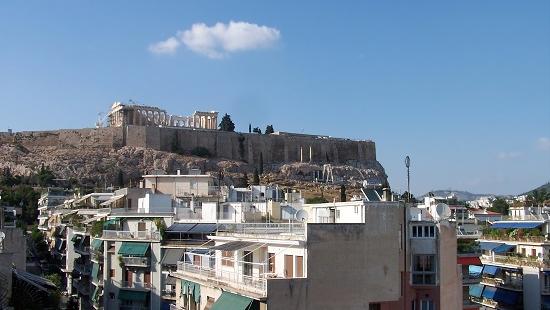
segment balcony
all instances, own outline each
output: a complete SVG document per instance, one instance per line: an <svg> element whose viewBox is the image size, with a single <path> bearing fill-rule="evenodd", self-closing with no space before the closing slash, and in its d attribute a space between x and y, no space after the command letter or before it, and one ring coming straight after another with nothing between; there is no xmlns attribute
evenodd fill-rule
<svg viewBox="0 0 550 310"><path fill-rule="evenodd" d="M162 291L162 295L161 295L163 299L174 300L176 300L176 290L174 289L163 289Z"/></svg>
<svg viewBox="0 0 550 310"><path fill-rule="evenodd" d="M262 298L267 296L267 278L262 277L250 276L235 272L212 268L200 265L195 265L188 262L180 262L177 263L177 271L176 273L193 279L205 282L214 283L250 293L256 298Z"/></svg>
<svg viewBox="0 0 550 310"><path fill-rule="evenodd" d="M538 268L550 268L550 261L546 259L541 259L534 257L531 258L515 256L496 255L492 256L488 255L483 255L482 260L490 262L505 264L519 266L526 266Z"/></svg>
<svg viewBox="0 0 550 310"><path fill-rule="evenodd" d="M75 252L80 254L83 255L89 255L90 253L90 247L88 246L82 246L78 247L75 247L74 250Z"/></svg>
<svg viewBox="0 0 550 310"><path fill-rule="evenodd" d="M75 280L73 283L74 288L78 291L79 294L84 295L90 295L90 287L88 283L84 281L79 280Z"/></svg>
<svg viewBox="0 0 550 310"><path fill-rule="evenodd" d="M462 279L462 281L463 285L476 284L480 282L481 280L481 275L476 277L477 276L471 276L467 274L463 274Z"/></svg>
<svg viewBox="0 0 550 310"><path fill-rule="evenodd" d="M103 253L98 251L91 251L90 254L91 255L90 257L92 261L99 263L103 263L104 257Z"/></svg>
<svg viewBox="0 0 550 310"><path fill-rule="evenodd" d="M504 281L503 279L497 278L493 278L483 277L481 281L482 283L487 284L494 286L499 287L515 290L519 290L519 291L523 290L523 286L521 281Z"/></svg>
<svg viewBox="0 0 550 310"><path fill-rule="evenodd" d="M282 223L239 223L237 224L222 224L218 229L218 235L225 236L237 234L243 236L249 236L260 239L263 237L271 239L290 240L305 240L305 223L294 223L290 224Z"/></svg>
<svg viewBox="0 0 550 310"><path fill-rule="evenodd" d="M509 236L505 235L499 236L493 236L485 234L483 235L482 235L480 239L482 240L495 241L503 241L522 242L541 243L545 243L546 241L546 237L544 236L521 236L523 237L515 236Z"/></svg>
<svg viewBox="0 0 550 310"><path fill-rule="evenodd" d="M150 265L150 259L147 257L121 257L122 261L125 266L142 267L149 267Z"/></svg>
<svg viewBox="0 0 550 310"><path fill-rule="evenodd" d="M160 241L161 237L159 232L145 231L122 231L108 230L104 230L102 237L103 239L118 240L135 240L156 241Z"/></svg>
<svg viewBox="0 0 550 310"><path fill-rule="evenodd" d="M112 280L113 284L119 288L128 289L132 289L144 291L149 291L155 288L154 287L151 283L138 282L134 282L122 281Z"/></svg>
<svg viewBox="0 0 550 310"><path fill-rule="evenodd" d="M75 263L74 265L74 269L83 275L89 275L91 272L92 266L89 264L85 264Z"/></svg>

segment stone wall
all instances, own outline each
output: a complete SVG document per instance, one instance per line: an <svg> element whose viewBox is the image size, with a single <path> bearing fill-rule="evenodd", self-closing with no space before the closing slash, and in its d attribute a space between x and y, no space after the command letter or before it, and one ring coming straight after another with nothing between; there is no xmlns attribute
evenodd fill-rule
<svg viewBox="0 0 550 310"><path fill-rule="evenodd" d="M115 127L66 130L17 132L11 135L7 133L0 133L0 143L15 143L27 147L43 146L66 147L102 147L117 148L125 146L144 147L171 152L176 145L179 152L190 154L195 147L205 147L214 157L245 161L251 164L258 164L261 155L265 164L291 162L310 162L310 149L312 162L319 163L329 162L337 164L346 164L356 166L376 159L375 143L371 141L357 141L309 135L295 134L278 134L265 135L246 133L239 133L197 129L135 126Z"/></svg>

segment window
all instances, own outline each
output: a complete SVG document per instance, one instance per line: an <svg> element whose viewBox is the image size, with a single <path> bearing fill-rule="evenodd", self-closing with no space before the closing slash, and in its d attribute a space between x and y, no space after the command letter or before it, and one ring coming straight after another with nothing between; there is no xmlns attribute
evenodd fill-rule
<svg viewBox="0 0 550 310"><path fill-rule="evenodd" d="M523 256L525 257L526 255L526 249L524 248L521 249L522 255Z"/></svg>
<svg viewBox="0 0 550 310"><path fill-rule="evenodd" d="M356 213L358 213L358 208L359 210L358 206L354 206L354 213L358 214Z"/></svg>
<svg viewBox="0 0 550 310"><path fill-rule="evenodd" d="M132 199L127 199L127 205L128 203L127 207L128 209L132 209Z"/></svg>
<svg viewBox="0 0 550 310"><path fill-rule="evenodd" d="M336 210L336 218L340 218L340 210Z"/></svg>
<svg viewBox="0 0 550 310"><path fill-rule="evenodd" d="M151 274L150 272L146 272L145 274L144 272L144 282L148 287L151 283Z"/></svg>
<svg viewBox="0 0 550 310"><path fill-rule="evenodd" d="M116 299L115 298L115 294L113 293L109 293L109 298L112 300Z"/></svg>
<svg viewBox="0 0 550 310"><path fill-rule="evenodd" d="M275 253L268 253L269 271L269 273L275 273Z"/></svg>
<svg viewBox="0 0 550 310"><path fill-rule="evenodd" d="M546 290L550 289L550 274L545 273L544 276L544 287L542 287Z"/></svg>
<svg viewBox="0 0 550 310"><path fill-rule="evenodd" d="M193 255L193 265L198 266L202 265L201 264L201 256L197 255Z"/></svg>
<svg viewBox="0 0 550 310"><path fill-rule="evenodd" d="M531 256L536 257L537 255L536 249L532 249L531 252Z"/></svg>
<svg viewBox="0 0 550 310"><path fill-rule="evenodd" d="M115 276L115 269L110 269L110 270L109 274L110 278L114 278Z"/></svg>
<svg viewBox="0 0 550 310"><path fill-rule="evenodd" d="M284 268L284 274L285 278L293 278L294 274L294 263L293 256L291 255L285 255L284 259L285 263Z"/></svg>
<svg viewBox="0 0 550 310"><path fill-rule="evenodd" d="M420 303L420 309L423 310L435 310L435 305L433 301L431 300L421 300Z"/></svg>
<svg viewBox="0 0 550 310"><path fill-rule="evenodd" d="M234 267L234 262L233 260L234 256L232 251L222 251L222 266Z"/></svg>
<svg viewBox="0 0 550 310"><path fill-rule="evenodd" d="M303 277L303 256L296 256L296 277Z"/></svg>
<svg viewBox="0 0 550 310"><path fill-rule="evenodd" d="M435 238L436 232L435 226L433 225L412 225L412 238Z"/></svg>
<svg viewBox="0 0 550 310"><path fill-rule="evenodd" d="M146 223L144 222L139 222L138 225L138 231L146 231Z"/></svg>
<svg viewBox="0 0 550 310"><path fill-rule="evenodd" d="M413 255L413 267L412 280L413 284L418 285L434 285L436 276L435 259L435 255Z"/></svg>
<svg viewBox="0 0 550 310"><path fill-rule="evenodd" d="M369 303L369 310L381 310L381 304L379 303Z"/></svg>

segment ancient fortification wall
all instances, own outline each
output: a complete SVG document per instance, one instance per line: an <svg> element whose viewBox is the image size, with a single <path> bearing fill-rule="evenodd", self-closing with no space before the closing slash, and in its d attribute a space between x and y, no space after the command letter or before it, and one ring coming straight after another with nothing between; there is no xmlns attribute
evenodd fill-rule
<svg viewBox="0 0 550 310"><path fill-rule="evenodd" d="M195 147L206 147L213 156L236 160L242 160L251 164L258 163L261 155L265 164L287 162L298 162L302 160L309 163L311 151L312 162L328 162L355 165L376 159L375 143L371 141L357 141L308 135L294 134L279 134L264 135L245 133L237 133L198 129L134 126L87 129L25 132L20 132L12 134L0 133L0 143L15 143L25 146L86 147L103 147L118 148L124 146L145 147L165 151L172 151L175 145L183 153L190 153Z"/></svg>

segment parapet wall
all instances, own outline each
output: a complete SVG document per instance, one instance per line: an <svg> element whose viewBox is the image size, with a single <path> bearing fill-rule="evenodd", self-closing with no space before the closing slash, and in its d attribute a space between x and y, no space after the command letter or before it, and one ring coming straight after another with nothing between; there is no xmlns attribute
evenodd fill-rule
<svg viewBox="0 0 550 310"><path fill-rule="evenodd" d="M86 147L102 147L117 148L125 146L144 147L164 151L173 151L177 150L184 153L189 153L197 147L203 147L209 150L210 154L215 157L245 161L251 164L258 163L261 155L265 164L288 162L310 161L319 163L326 162L355 165L376 159L375 143L371 141L357 141L309 135L293 134L274 134L266 135L246 133L239 133L197 129L177 128L134 126L110 127L104 128L46 131L20 132L10 135L6 133L0 133L0 143L15 143L25 146Z"/></svg>

